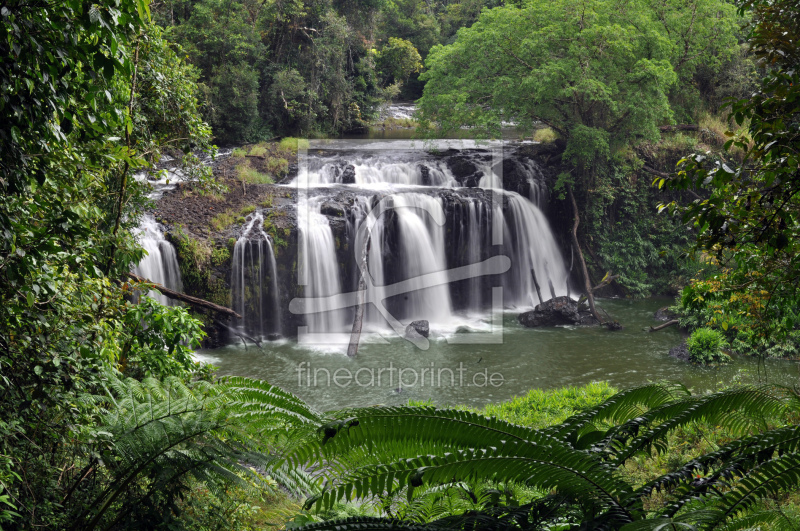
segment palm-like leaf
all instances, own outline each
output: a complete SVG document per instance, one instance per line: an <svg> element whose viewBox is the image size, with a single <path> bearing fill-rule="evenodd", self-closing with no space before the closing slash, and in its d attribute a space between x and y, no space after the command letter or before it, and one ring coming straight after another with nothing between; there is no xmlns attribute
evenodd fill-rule
<svg viewBox="0 0 800 531"><path fill-rule="evenodd" d="M233 378L215 385L201 381L190 387L175 377L163 380L147 379L141 382L131 379L122 380L112 374L108 381L107 411L101 432L109 436L106 448L96 460L110 477L108 485L75 521L74 529L94 529L101 525L111 527L127 515L122 510L112 518L109 511L141 478L147 478L148 490L137 501L141 504L152 495L190 475L218 493L217 486L232 482L265 482L252 466L258 466L297 491L309 493L315 487L301 471L288 468L274 453L275 444L286 438L287 429L307 425L318 426L320 416L293 395L257 380ZM137 500L129 500L125 503L128 511L132 510Z"/></svg>
<svg viewBox="0 0 800 531"><path fill-rule="evenodd" d="M346 411L335 415L318 430L317 436L293 448L287 457L293 464L315 463L318 477L326 479L326 490L312 501L327 508L341 499L364 499L372 496L390 499L404 494L411 501L418 492L430 493L436 485L451 486L460 481L521 484L560 496L581 511L583 524L596 528L629 525L645 528L731 525L765 496L800 483L800 428L790 427L766 432L766 419L779 417L786 409L788 393L774 388L744 387L693 398L683 386L652 384L617 394L602 404L550 428L535 430L463 411L407 407L388 407ZM638 453L666 449L667 436L676 429L700 422L716 424L738 433L763 432L732 443L638 489L631 488L614 470ZM642 500L658 488L670 491L674 501L646 524ZM473 520L458 520L457 528L470 529L481 518L493 518L490 504L475 512ZM703 510L691 510L689 505L703 499ZM526 525L536 526L535 519L528 518ZM698 479L698 470L709 475ZM433 520L439 526L447 519ZM347 529L350 523L338 523Z"/></svg>

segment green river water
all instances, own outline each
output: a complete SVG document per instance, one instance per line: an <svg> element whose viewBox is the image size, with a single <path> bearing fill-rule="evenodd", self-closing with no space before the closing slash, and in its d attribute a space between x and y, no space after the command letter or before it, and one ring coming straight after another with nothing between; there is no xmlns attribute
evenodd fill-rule
<svg viewBox="0 0 800 531"><path fill-rule="evenodd" d="M400 405L412 400L431 400L438 406L461 404L479 406L508 399L534 388L549 389L604 380L621 389L652 381L665 380L682 383L697 392L712 391L735 382L769 381L791 385L798 380L800 369L797 362L772 360L759 364L752 358L737 357L727 366L715 368L696 367L668 356L669 349L682 341L681 333L675 326L653 333L642 330L654 324L653 312L671 302L666 298L634 301L605 299L599 304L624 325L623 331L612 332L596 327L566 327L527 329L517 324L516 313L505 313L502 344L451 344L432 330L430 348L423 352L399 337L385 336L388 343L376 341L375 336L365 338L355 359L348 358L342 349L309 348L290 341L263 343L264 347L233 345L221 349L198 351L197 357L218 367L220 375L238 375L264 379L296 394L320 410L327 410L375 405Z"/></svg>

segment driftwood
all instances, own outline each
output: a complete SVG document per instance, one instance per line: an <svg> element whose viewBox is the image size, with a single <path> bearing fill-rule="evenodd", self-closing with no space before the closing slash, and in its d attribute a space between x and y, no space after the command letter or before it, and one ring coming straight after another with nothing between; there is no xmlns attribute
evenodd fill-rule
<svg viewBox="0 0 800 531"><path fill-rule="evenodd" d="M679 323L679 320L675 319L676 320L672 320L665 322L665 323L655 327L651 326L650 325L649 332L653 332L658 331L677 324Z"/></svg>
<svg viewBox="0 0 800 531"><path fill-rule="evenodd" d="M363 322L364 308L366 304L365 300L367 287L366 282L368 252L371 240L369 233L365 233L365 240L360 263L359 268L360 277L357 290L357 302L351 334L347 352L348 357L356 357L359 345Z"/></svg>
<svg viewBox="0 0 800 531"><path fill-rule="evenodd" d="M205 309L241 319L240 315L229 308L221 306L211 302L174 291L158 284L153 283L146 279L132 273L127 273L128 277L138 282L146 283L152 286L153 288L169 298L185 302L193 306Z"/></svg>
<svg viewBox="0 0 800 531"><path fill-rule="evenodd" d="M233 334L239 337L242 341L245 347L245 350L247 350L247 342L248 340L256 345L260 349L264 349L261 341L248 335L243 333L236 329L218 320L214 320L216 324L223 327Z"/></svg>
<svg viewBox="0 0 800 531"><path fill-rule="evenodd" d="M534 268L531 268L532 279L539 299L540 303L544 302L541 292L540 287L538 283L536 275L535 270Z"/></svg>
<svg viewBox="0 0 800 531"><path fill-rule="evenodd" d="M689 124L680 124L678 125L665 125L659 127L660 131L668 132L681 131L699 131L699 125Z"/></svg>

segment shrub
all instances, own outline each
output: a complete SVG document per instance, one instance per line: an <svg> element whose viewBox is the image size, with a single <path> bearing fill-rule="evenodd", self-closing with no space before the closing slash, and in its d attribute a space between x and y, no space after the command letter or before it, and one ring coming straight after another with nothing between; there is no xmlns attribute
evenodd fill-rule
<svg viewBox="0 0 800 531"><path fill-rule="evenodd" d="M214 230L218 232L224 230L233 225L235 219L234 214L229 211L225 211L220 213L216 215L211 219L210 223Z"/></svg>
<svg viewBox="0 0 800 531"><path fill-rule="evenodd" d="M525 396L518 396L498 404L488 404L481 413L488 416L493 416L511 423L537 428L541 428L561 422L580 411L598 405L618 391L606 382L594 382L584 386L576 387L568 387L550 390L531 389Z"/></svg>
<svg viewBox="0 0 800 531"><path fill-rule="evenodd" d="M266 156L267 152L267 148L266 146L262 144L257 144L259 145L253 146L250 150L249 155L255 156L262 157Z"/></svg>
<svg viewBox="0 0 800 531"><path fill-rule="evenodd" d="M271 176L260 172L248 165L242 165L237 168L237 174L239 179L251 184L272 184L273 180Z"/></svg>
<svg viewBox="0 0 800 531"><path fill-rule="evenodd" d="M546 143L551 143L555 141L558 136L552 128L546 127L547 128L538 129L534 132L533 139L535 142Z"/></svg>
<svg viewBox="0 0 800 531"><path fill-rule="evenodd" d="M270 158L267 162L266 166L268 171L274 175L280 175L286 173L288 169L288 161L284 158Z"/></svg>
<svg viewBox="0 0 800 531"><path fill-rule="evenodd" d="M279 143L279 148L289 150L293 153L299 151L297 150L301 148L308 149L308 141L304 139L294 138L296 137L287 137L282 139Z"/></svg>
<svg viewBox="0 0 800 531"><path fill-rule="evenodd" d="M690 360L694 363L702 364L717 363L726 363L731 359L721 350L727 346L727 342L721 332L715 329L707 328L697 328L687 340L687 346L690 353Z"/></svg>

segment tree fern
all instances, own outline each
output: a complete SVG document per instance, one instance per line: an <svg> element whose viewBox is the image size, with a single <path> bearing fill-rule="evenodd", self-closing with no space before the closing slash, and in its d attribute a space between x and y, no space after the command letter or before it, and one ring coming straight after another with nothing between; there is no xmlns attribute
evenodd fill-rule
<svg viewBox="0 0 800 531"><path fill-rule="evenodd" d="M180 490L182 482L191 476L217 494L223 494L225 485L231 483L265 483L264 478L253 467L258 466L296 491L308 493L316 488L301 471L290 469L274 451L289 428L319 424L319 415L293 395L259 381L242 378L233 378L215 385L205 382L198 382L190 386L173 376L161 381L149 379L140 382L111 375L107 383L106 409L99 432L105 435L96 454L90 456L90 469L107 477L106 487L92 497L86 509L75 517L72 529L109 529L119 525L162 492ZM68 491L67 498L79 489L82 480Z"/></svg>
<svg viewBox="0 0 800 531"><path fill-rule="evenodd" d="M463 510L471 519L445 517L433 507L437 486L448 490L460 484L525 485L542 493L521 506L526 513L523 526L517 515L516 528L535 529L553 522L533 511L555 495L560 501L560 519L567 513L587 528L631 529L710 528L733 525L742 521L763 497L800 484L800 428L792 426L769 431L765 420L782 416L793 395L781 389L768 387L743 387L703 396L691 396L682 385L652 384L615 395L602 404L546 429L536 430L467 412L426 407L382 407L340 412L325 421L314 436L289 450L287 461L295 465L311 464L327 488L309 502L318 507L329 507L341 500L377 498L390 501L401 496L408 500L404 513L410 529L420 524L407 519L425 519L433 526L445 524L464 529L480 528L480 518L502 530L498 515L512 506L475 496L475 508ZM704 421L749 436L731 443L641 487L630 486L614 471L637 453L666 450L667 436L676 429ZM646 513L642 501L656 490L668 490L672 501L657 513ZM381 520L344 520L324 529L376 528Z"/></svg>

